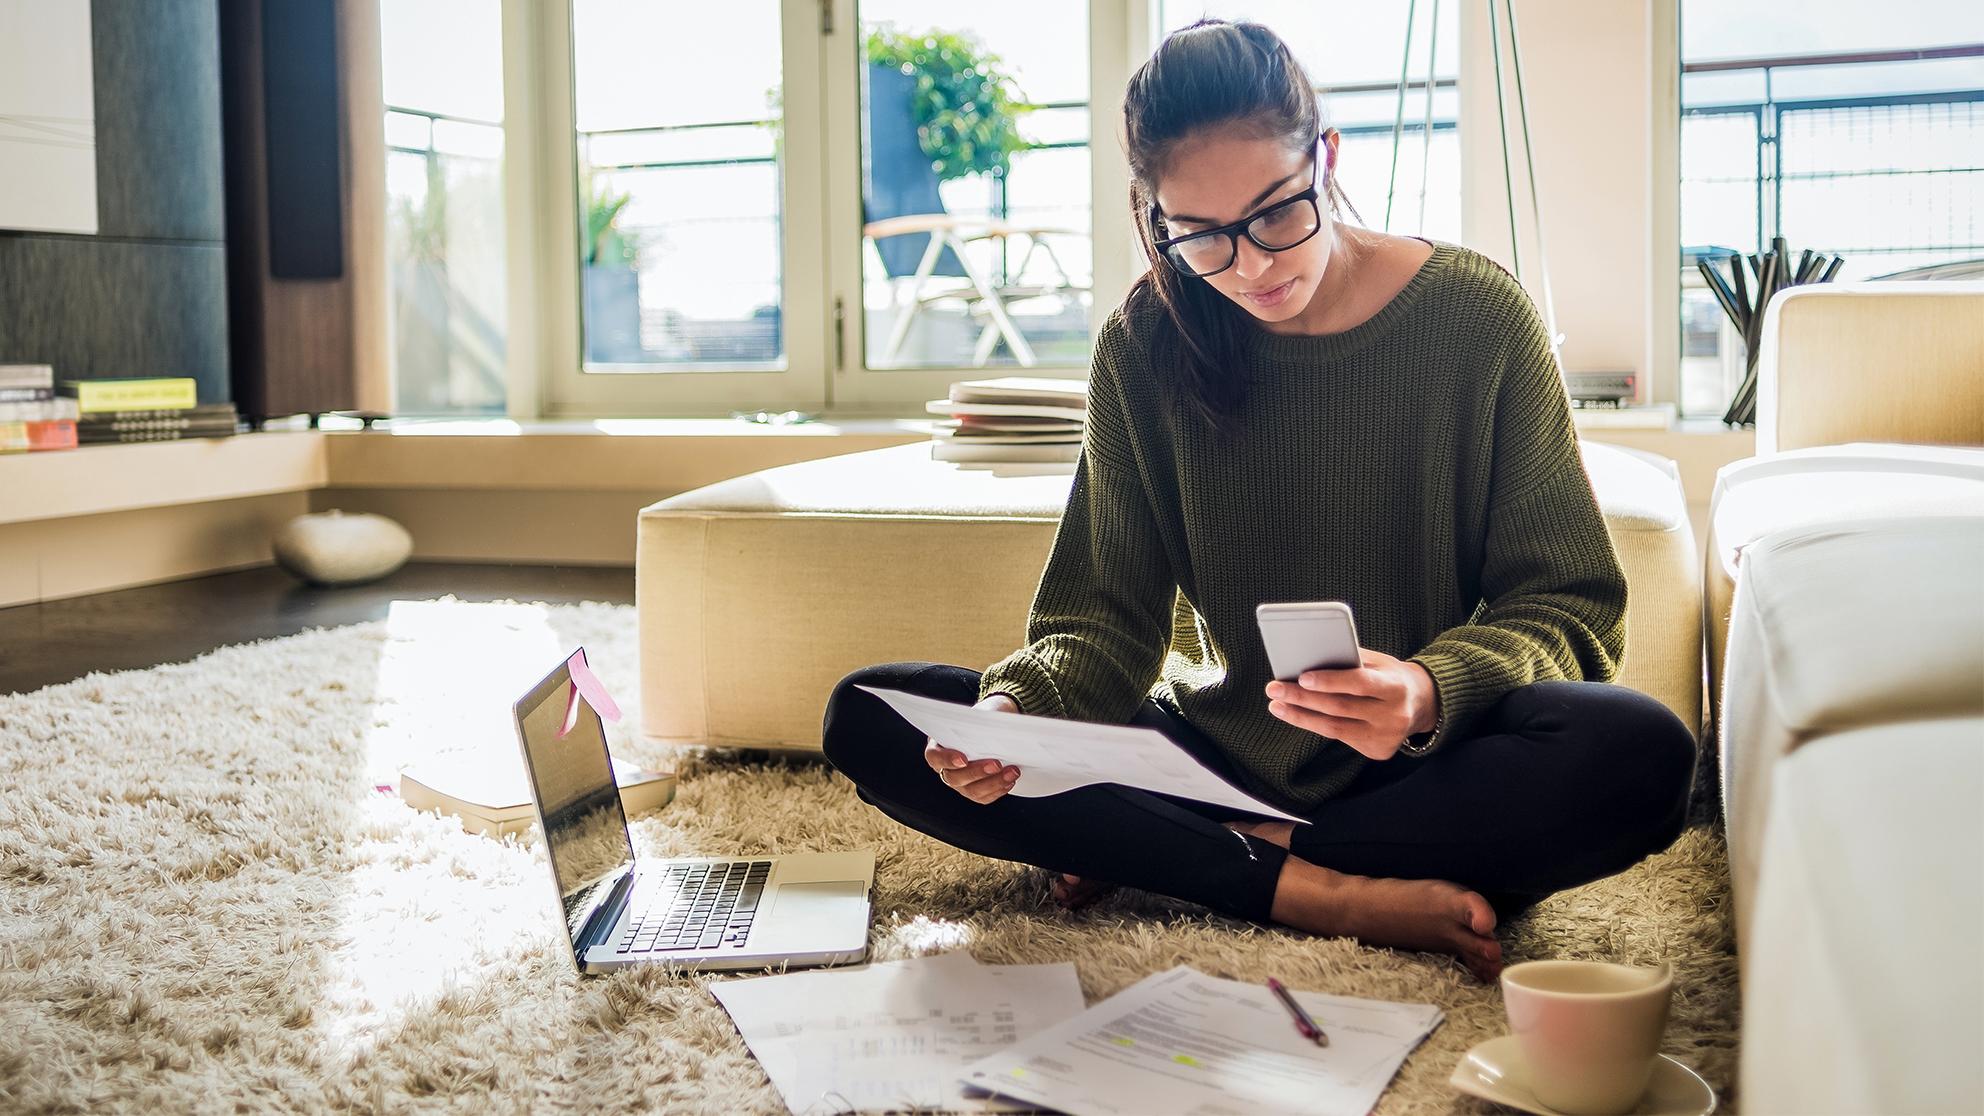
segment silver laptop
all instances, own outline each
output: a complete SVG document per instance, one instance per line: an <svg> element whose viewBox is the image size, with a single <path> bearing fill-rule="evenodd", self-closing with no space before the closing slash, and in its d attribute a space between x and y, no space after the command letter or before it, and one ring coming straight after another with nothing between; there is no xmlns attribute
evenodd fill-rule
<svg viewBox="0 0 1984 1116"><path fill-rule="evenodd" d="M823 965L858 961L865 957L874 859L872 851L724 859L637 859L633 852L600 718L585 700L577 700L567 664L562 663L514 705L516 725L557 892L579 970L597 973L630 964L665 961L696 969L738 969L782 965Z"/></svg>

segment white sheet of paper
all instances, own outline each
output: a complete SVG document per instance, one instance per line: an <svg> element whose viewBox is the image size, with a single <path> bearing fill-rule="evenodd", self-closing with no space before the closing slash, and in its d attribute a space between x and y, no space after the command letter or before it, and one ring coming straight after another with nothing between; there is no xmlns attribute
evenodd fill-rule
<svg viewBox="0 0 1984 1116"><path fill-rule="evenodd" d="M974 759L996 759L1020 769L1020 777L1009 793L1040 798L1096 783L1115 783L1297 822L1306 822L1230 785L1157 730L1134 726L1099 724L978 709L896 690L859 686L882 699L924 734Z"/></svg>
<svg viewBox="0 0 1984 1116"><path fill-rule="evenodd" d="M1409 1053L1443 1020L1435 1005L1391 1003L1302 992L1293 994L1329 1036L1331 1045L1321 1048L1299 1035L1285 1009L1264 986L1208 976L1182 966L1146 979L1077 1016L970 1065L963 1080L972 1085L1077 1116L1155 1116L1161 1114L1291 1113L1306 1116L1359 1116L1371 1110Z"/></svg>
<svg viewBox="0 0 1984 1116"><path fill-rule="evenodd" d="M967 1063L1080 1013L1085 1005L1073 964L982 966L967 953L960 952L841 970L818 970L711 983L710 991L727 1010L752 1051L794 1114L917 1107L983 1111L1009 1109L1008 1103L972 1097L959 1075Z"/></svg>

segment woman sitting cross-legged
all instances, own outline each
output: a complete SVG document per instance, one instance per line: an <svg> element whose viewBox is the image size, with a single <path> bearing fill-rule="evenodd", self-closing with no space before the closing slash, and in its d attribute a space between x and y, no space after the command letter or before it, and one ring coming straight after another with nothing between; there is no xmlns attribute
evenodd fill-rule
<svg viewBox="0 0 1984 1116"><path fill-rule="evenodd" d="M1567 401L1545 331L1523 290L1493 263L1465 249L1373 232L1339 220L1338 135L1324 126L1308 79L1277 36L1260 25L1207 21L1172 35L1131 80L1124 105L1136 214L1152 266L1099 332L1091 374L1089 419L1070 497L1032 607L1025 646L982 673L945 664L893 663L853 673L833 693L823 726L825 752L867 801L900 822L964 849L1060 872L1056 898L1076 906L1106 883L1146 888L1236 916L1388 946L1449 952L1486 980L1502 966L1496 921L1550 893L1620 871L1673 841L1682 824L1696 752L1692 732L1655 699L1610 684L1623 649L1626 584L1579 456ZM935 745L857 683L1035 715L1153 727L1246 791L1308 820L1297 826L1107 783L1041 798L1010 795L1018 769ZM1365 644L1361 666L1274 682L1254 619L1259 603L1348 601Z"/></svg>

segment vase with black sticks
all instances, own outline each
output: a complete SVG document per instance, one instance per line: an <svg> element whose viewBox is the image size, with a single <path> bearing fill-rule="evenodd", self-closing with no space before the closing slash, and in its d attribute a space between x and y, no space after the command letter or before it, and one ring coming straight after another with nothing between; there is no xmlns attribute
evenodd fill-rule
<svg viewBox="0 0 1984 1116"><path fill-rule="evenodd" d="M1730 273L1726 278L1709 257L1699 258L1698 266L1714 295L1742 337L1746 348L1746 372L1722 419L1732 425L1752 425L1756 421L1758 362L1764 316L1772 296L1789 287L1832 280L1843 263L1843 257L1804 249L1794 264L1784 237L1774 237L1770 251L1747 256L1750 274L1746 279L1744 255L1729 255Z"/></svg>

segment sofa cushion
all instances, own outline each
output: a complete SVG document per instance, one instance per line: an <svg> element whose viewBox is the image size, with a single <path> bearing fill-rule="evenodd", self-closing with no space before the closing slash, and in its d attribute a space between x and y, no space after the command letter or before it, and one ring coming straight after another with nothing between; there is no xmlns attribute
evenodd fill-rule
<svg viewBox="0 0 1984 1116"><path fill-rule="evenodd" d="M1773 783L1772 766L1809 740L1858 728L1925 718L1984 715L1984 581L1975 572L1984 552L1984 518L1921 518L1871 520L1771 534L1751 545L1744 556L1731 623L1721 729L1723 790L1740 940L1746 938Z"/></svg>
<svg viewBox="0 0 1984 1116"><path fill-rule="evenodd" d="M1699 733L1704 723L1699 554L1676 464L1656 454L1587 441L1580 444L1583 461L1628 582L1626 651L1616 682L1655 697L1676 713L1690 729Z"/></svg>
<svg viewBox="0 0 1984 1116"><path fill-rule="evenodd" d="M1978 929L1984 916L1984 719L1918 721L1832 735L1775 765L1772 814L1766 829L1751 939L1745 953L1740 1093L1745 1110L1768 1113L1976 1113L1984 1110L1984 970L1976 959Z"/></svg>
<svg viewBox="0 0 1984 1116"><path fill-rule="evenodd" d="M982 669L1022 644L1027 613L1069 490L1070 476L1004 476L931 460L928 445L915 444L797 464L740 477L662 501L642 511L638 528L637 593L641 632L643 730L666 741L817 749L824 705L836 681L859 667L892 660L936 660ZM1629 581L1627 650L1620 681L1662 700L1692 727L1701 721L1699 561L1678 481L1666 460L1602 445L1586 445L1585 461Z"/></svg>
<svg viewBox="0 0 1984 1116"><path fill-rule="evenodd" d="M1984 516L1984 450L1889 444L1856 444L1803 450L1743 460L1721 469L1711 496L1704 587L1706 599L1710 694L1719 700L1733 593L1744 549L1761 537L1778 531L1878 517L1921 516Z"/></svg>

